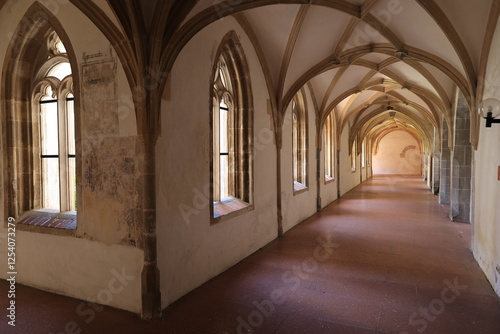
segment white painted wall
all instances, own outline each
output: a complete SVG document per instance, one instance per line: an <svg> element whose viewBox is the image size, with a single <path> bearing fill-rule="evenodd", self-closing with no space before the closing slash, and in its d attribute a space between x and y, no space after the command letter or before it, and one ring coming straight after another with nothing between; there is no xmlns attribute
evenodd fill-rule
<svg viewBox="0 0 500 334"><path fill-rule="evenodd" d="M178 57L171 74L171 83L170 100L162 100L162 133L157 145L157 169L158 173L157 188L157 204L158 262L161 278L162 305L165 307L185 294L228 268L277 237L277 210L276 151L272 135L272 119L268 109L268 94L259 61L248 38L234 19L226 18L203 30L188 43ZM244 50L251 74L250 78L254 96L254 140L255 148L254 171L254 210L211 226L208 199L209 174L210 126L209 105L211 84L210 80L215 54L223 37L231 30L236 30ZM192 208L193 215L186 215L186 207Z"/></svg>
<svg viewBox="0 0 500 334"><path fill-rule="evenodd" d="M136 248L117 245L108 246L102 243L89 241L75 238L25 232L17 232L17 262L18 280L23 284L81 299L108 305L138 313L141 311L141 275L143 259L143 252Z"/></svg>
<svg viewBox="0 0 500 334"><path fill-rule="evenodd" d="M498 125L486 130L482 121L481 123L480 138L478 149L474 155L474 160L475 168L474 172L473 203L473 232L472 249L475 257L481 267L498 294L500 295L500 208L498 204L500 196L500 181L497 180L500 163L500 152L498 152L498 144L500 141L500 129ZM500 98L499 94L496 98Z"/></svg>
<svg viewBox="0 0 500 334"><path fill-rule="evenodd" d="M395 131L386 135L380 142L378 151L376 155L373 155L373 174L399 175L422 175L422 156L419 149L419 144L416 139L406 132L402 131ZM416 148L406 149L410 146L414 146ZM404 153L404 157L400 155Z"/></svg>
<svg viewBox="0 0 500 334"><path fill-rule="evenodd" d="M321 152L320 171L320 190L321 204L322 208L323 208L330 204L337 199L337 183L338 181L336 176L336 172L334 169L335 180L327 182L324 181L325 169L325 163L324 165L325 157L324 148ZM336 170L336 160L334 165ZM334 153L336 156L336 149Z"/></svg>
<svg viewBox="0 0 500 334"><path fill-rule="evenodd" d="M478 148L474 153L473 196L473 212L472 219L473 235L472 246L473 254L497 293L500 295L500 208L499 204L500 194L500 181L498 181L498 168L500 164L500 151L497 146L500 141L500 125L494 123L491 128L485 128L485 121L481 118L479 143ZM500 85L498 81L500 74L500 56L497 51L500 47L500 26L497 26L491 50L486 74L484 99L491 98L500 99Z"/></svg>
<svg viewBox="0 0 500 334"><path fill-rule="evenodd" d="M360 154L356 158L356 170L352 172L351 163L351 156L349 155L351 148L349 145L349 131L346 127L342 133L341 138L340 166L340 190L341 196L360 184L360 175L361 171L360 164Z"/></svg>
<svg viewBox="0 0 500 334"><path fill-rule="evenodd" d="M112 211L104 202L94 201L91 206L80 198L78 218L78 237L65 237L32 232L16 231L16 256L17 282L23 284L85 300L97 302L138 313L141 311L141 282L140 278L143 262L143 252L138 248L121 244L128 234L126 224L115 213L124 208L114 208L118 211ZM58 19L71 40L78 61L77 68L81 69L84 53L90 54L98 52L109 54L110 43L93 24L90 20L68 1L46 1L47 7ZM0 13L0 31L7 32L15 30L27 10L36 1L8 1ZM128 113L122 113L118 119L116 140L125 140L134 143L136 135L135 115L133 109ZM123 106L131 106L130 91L122 67L118 65L118 83L116 89L118 101ZM0 254L5 254L7 245L5 224L0 224ZM0 64L4 64L5 51L10 41L5 35L0 41ZM7 278L6 258L0 262L0 278ZM116 273L126 275L122 289L116 282ZM0 204L0 216L4 223L9 218L4 211L4 206ZM1 180L0 187L4 184L4 174L0 173ZM1 200L3 204L3 189L0 188ZM2 155L0 155L0 168L3 166ZM85 114L92 111L81 111ZM133 144L130 149L135 150Z"/></svg>

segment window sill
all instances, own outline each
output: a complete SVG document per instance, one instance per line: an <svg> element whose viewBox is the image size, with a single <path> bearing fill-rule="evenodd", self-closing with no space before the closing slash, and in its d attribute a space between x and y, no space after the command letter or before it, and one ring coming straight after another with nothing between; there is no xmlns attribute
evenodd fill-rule
<svg viewBox="0 0 500 334"><path fill-rule="evenodd" d="M307 191L308 189L308 187L303 184L299 182L294 181L294 185L293 183L294 189L294 195L297 195Z"/></svg>
<svg viewBox="0 0 500 334"><path fill-rule="evenodd" d="M325 175L324 184L328 184L333 182L336 180L332 177L327 175Z"/></svg>
<svg viewBox="0 0 500 334"><path fill-rule="evenodd" d="M43 209L29 211L21 216L16 225L19 230L53 234L73 234L77 228L77 215L76 211L65 212Z"/></svg>
<svg viewBox="0 0 500 334"><path fill-rule="evenodd" d="M351 172L354 173L358 170L355 169L351 169Z"/></svg>
<svg viewBox="0 0 500 334"><path fill-rule="evenodd" d="M237 216L253 210L253 206L250 204L233 197L230 197L218 202L214 202L213 207L213 216L211 219L211 225L233 218Z"/></svg>

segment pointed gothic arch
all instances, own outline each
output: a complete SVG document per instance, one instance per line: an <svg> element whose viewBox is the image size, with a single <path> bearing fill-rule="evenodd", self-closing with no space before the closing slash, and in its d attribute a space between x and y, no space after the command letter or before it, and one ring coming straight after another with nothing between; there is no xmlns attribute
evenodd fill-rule
<svg viewBox="0 0 500 334"><path fill-rule="evenodd" d="M231 31L223 38L216 56L212 71L211 84L211 143L212 157L210 167L210 180L211 187L210 202L215 204L211 207L212 224L218 222L223 216L246 210L252 209L253 195L253 98L249 73L250 73L243 48L235 32Z"/></svg>

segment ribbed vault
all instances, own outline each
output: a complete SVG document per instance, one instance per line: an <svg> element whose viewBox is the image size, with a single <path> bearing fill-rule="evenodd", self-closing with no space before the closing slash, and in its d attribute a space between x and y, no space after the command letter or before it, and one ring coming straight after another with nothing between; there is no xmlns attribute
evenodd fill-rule
<svg viewBox="0 0 500 334"><path fill-rule="evenodd" d="M270 94L274 99L276 118L281 119L289 103L298 90L307 85L315 99L319 118L324 120L331 111L335 114L338 134L349 126L352 138L369 135L364 127L390 106L395 108L413 122L416 132L422 142L432 139L433 128L440 130L443 120L453 129L452 108L457 89L461 91L473 109L481 98L480 79L491 40L491 31L498 19L498 5L496 1L485 0L473 4L465 0L451 2L427 0L306 1L255 1L198 1L170 41L162 59L168 69L178 49L205 26L225 16L234 16L252 38L266 73ZM472 123L472 144L476 142L477 117ZM432 146L427 143L422 146L424 150ZM479 42L477 36L486 36Z"/></svg>
<svg viewBox="0 0 500 334"><path fill-rule="evenodd" d="M499 2L495 0L470 1L466 0L287 0L206 0L162 1L152 0L96 1L70 0L90 18L112 42L125 67L129 82L134 91L140 133L154 135L159 131L158 124L161 91L178 54L191 38L210 24L227 17L235 18L250 37L259 56L266 78L276 123L278 127L291 100L300 89L307 87L316 101L318 119L324 120L329 113L334 113L338 132L350 127L352 137L367 136L365 126L390 106L416 123L424 141L435 126L439 133L443 120L453 130L452 108L458 89L462 92L471 108L475 109L483 94L485 71L492 38L500 12ZM477 145L478 116L472 112L471 129L471 143ZM153 80L155 90L144 92L139 88L152 85ZM115 13L112 21L107 14Z"/></svg>
<svg viewBox="0 0 500 334"><path fill-rule="evenodd" d="M316 101L318 119L324 120L329 113L334 113L337 126L337 134L349 127L351 138L363 138L372 134L374 128L366 129L390 107L398 111L398 119L404 116L406 124L412 124L421 141L425 143L435 127L439 133L443 121L453 128L452 108L457 90L461 91L473 109L481 99L484 74L492 36L497 23L500 9L497 1L483 0L474 2L466 0L355 0L225 1L216 0L184 1L125 1L107 0L108 9L101 1L101 10L113 9L120 26L115 26L100 15L98 6L85 4L80 0L71 1L84 10L108 36L116 41L116 48L123 49L119 54L131 65L128 69L131 86L140 85L154 64L158 64L157 71L168 73L180 51L192 37L209 25L226 17L234 17L251 38L265 73L276 123L280 125L285 111L293 97L300 89L307 87ZM155 131L157 120L159 97L151 93L147 104L138 110L139 114L144 113L145 131ZM477 116L471 121L472 143L477 144ZM424 150L432 145L427 143L422 146ZM166 83L162 77L159 89ZM381 126L390 126L383 122Z"/></svg>

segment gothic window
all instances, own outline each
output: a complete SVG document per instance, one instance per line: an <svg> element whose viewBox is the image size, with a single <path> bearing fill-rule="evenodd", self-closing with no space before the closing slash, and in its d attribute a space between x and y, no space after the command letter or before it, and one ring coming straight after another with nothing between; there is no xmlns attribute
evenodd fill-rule
<svg viewBox="0 0 500 334"><path fill-rule="evenodd" d="M213 161L213 196L216 203L228 198L234 192L234 182L230 182L234 173L234 169L229 167L235 165L234 156L234 115L233 94L229 75L226 64L222 56L217 65L216 78L214 84L214 99L213 103L214 107L213 118L213 150L214 154Z"/></svg>
<svg viewBox="0 0 500 334"><path fill-rule="evenodd" d="M9 216L19 218L18 225L30 225L40 232L47 227L68 230L76 230L77 190L77 160L75 98L74 94L72 68L65 45L54 30L47 26L38 26L32 30L31 38L19 33L14 38L26 38L25 47L31 51L36 49L38 53L18 51L13 48L8 50L12 55L11 63L4 76L5 85L15 88L5 91L6 101L6 116L4 120L6 128L13 129L7 133L5 143L7 163L13 167L4 173L10 182L6 192L6 206ZM22 120L19 127L14 125L17 119Z"/></svg>
<svg viewBox="0 0 500 334"><path fill-rule="evenodd" d="M307 171L308 167L307 160L307 145L308 141L307 134L307 117L305 105L301 93L299 93L292 101L292 149L293 171L294 191L306 190L308 186L307 178L308 179Z"/></svg>
<svg viewBox="0 0 500 334"><path fill-rule="evenodd" d="M252 190L252 148L252 116L251 95L246 67L242 51L234 36L230 33L231 38L222 46L219 57L214 69L212 92L212 171L211 175L212 197L212 222L217 222L222 217L240 211L251 208Z"/></svg>
<svg viewBox="0 0 500 334"><path fill-rule="evenodd" d="M36 86L33 96L33 103L39 116L39 129L33 129L34 133L39 133L40 149L41 181L41 208L59 211L76 211L76 162L74 120L74 100L72 90L71 68L68 62L62 61L52 66Z"/></svg>
<svg viewBox="0 0 500 334"><path fill-rule="evenodd" d="M362 143L361 161L361 167L364 168L366 167L366 142L364 139Z"/></svg>
<svg viewBox="0 0 500 334"><path fill-rule="evenodd" d="M324 163L325 175L325 181L330 181L334 179L334 175L335 169L334 170L335 157L334 122L333 113L330 113L326 119L324 127L323 136L324 157L325 157Z"/></svg>
<svg viewBox="0 0 500 334"><path fill-rule="evenodd" d="M351 154L351 169L353 172L357 170L356 163L357 165L357 141L356 139L352 145Z"/></svg>

